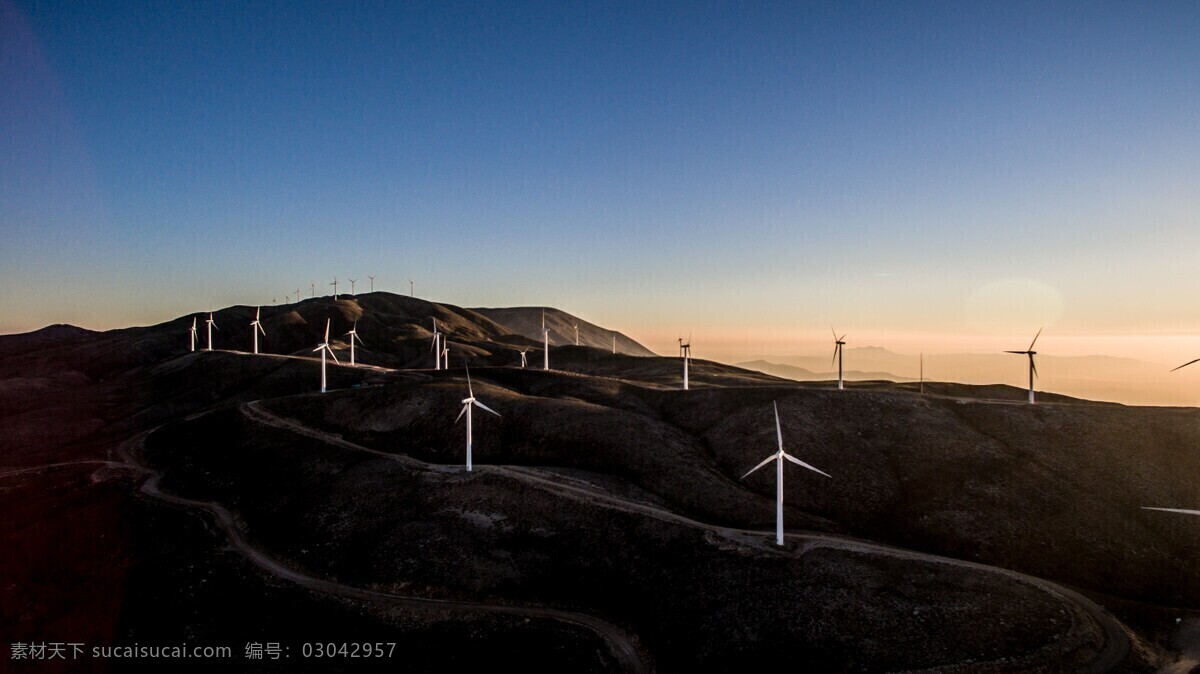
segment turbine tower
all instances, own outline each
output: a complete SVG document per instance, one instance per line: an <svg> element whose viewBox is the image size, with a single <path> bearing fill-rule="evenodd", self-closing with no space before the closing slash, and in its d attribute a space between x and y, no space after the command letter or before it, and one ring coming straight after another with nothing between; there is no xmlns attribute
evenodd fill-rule
<svg viewBox="0 0 1200 674"><path fill-rule="evenodd" d="M549 371L549 331L545 326L545 308L542 311L542 327L540 331L543 337L544 347L544 370Z"/></svg>
<svg viewBox="0 0 1200 674"><path fill-rule="evenodd" d="M355 295L355 286L356 280L354 279L348 279L351 285L351 296Z"/></svg>
<svg viewBox="0 0 1200 674"><path fill-rule="evenodd" d="M1028 404L1035 404L1034 384L1034 380L1037 373L1034 358L1037 352L1033 350L1034 345L1039 336L1042 329L1039 329L1028 349L1024 351L1005 351L1005 353L1024 355L1028 355L1029 371L1029 379Z"/></svg>
<svg viewBox="0 0 1200 674"><path fill-rule="evenodd" d="M443 363L442 368L446 370L450 369L449 368L448 363L449 350L448 345L448 341L443 340L443 349L441 354L443 359Z"/></svg>
<svg viewBox="0 0 1200 674"><path fill-rule="evenodd" d="M331 348L329 344L330 319L327 319L327 323L324 341L313 351L321 353L321 385L320 392L326 393L326 353L334 359L335 363L340 364Z"/></svg>
<svg viewBox="0 0 1200 674"><path fill-rule="evenodd" d="M471 385L469 374L469 367L467 367L467 372L469 395L467 399L462 400L463 407L455 423L461 420L464 414L466 415L466 469L468 472L472 471L472 415L471 410L472 406L476 406L499 417L501 415L475 399Z"/></svg>
<svg viewBox="0 0 1200 674"><path fill-rule="evenodd" d="M259 352L258 345L258 336L260 331L265 338L265 331L260 322L261 307L258 307L256 311L256 316L255 320L251 322L251 330L253 338L253 352L256 356Z"/></svg>
<svg viewBox="0 0 1200 674"><path fill-rule="evenodd" d="M778 442L778 451L767 458L743 475L740 479L744 479L773 460L777 461L776 472L777 487L776 492L777 497L776 510L777 519L776 532L776 545L784 546L783 510L783 465L784 459L827 477L831 476L812 466L791 456L784 451L783 446L781 427L776 403L773 403L774 407Z"/></svg>
<svg viewBox="0 0 1200 674"><path fill-rule="evenodd" d="M612 337L612 353L615 355L617 352L617 348L616 344L617 338L615 331Z"/></svg>
<svg viewBox="0 0 1200 674"><path fill-rule="evenodd" d="M579 332L578 327L579 327L577 323L575 323L573 327L574 327L575 337L575 346L579 346Z"/></svg>
<svg viewBox="0 0 1200 674"><path fill-rule="evenodd" d="M315 299L315 282L310 281L310 296Z"/></svg>
<svg viewBox="0 0 1200 674"><path fill-rule="evenodd" d="M519 352L520 354L520 360L522 369L526 368L527 364L527 358L526 353L528 349L523 349Z"/></svg>
<svg viewBox="0 0 1200 674"><path fill-rule="evenodd" d="M190 340L190 351L193 352L195 351L196 343L198 335L197 325L198 319L197 317L193 317L193 324L189 330Z"/></svg>
<svg viewBox="0 0 1200 674"><path fill-rule="evenodd" d="M836 334L832 327L830 328L835 340L835 349L831 365L835 360L838 365L838 390L844 390L843 368L842 361L845 333L840 338Z"/></svg>
<svg viewBox="0 0 1200 674"><path fill-rule="evenodd" d="M207 351L213 351L212 330L216 327L212 312L210 311L209 317L206 321L207 325Z"/></svg>
<svg viewBox="0 0 1200 674"><path fill-rule="evenodd" d="M296 298L296 304L300 303L301 299L301 291L299 287L295 290Z"/></svg>
<svg viewBox="0 0 1200 674"><path fill-rule="evenodd" d="M355 356L355 343L356 339L362 345L362 340L358 336L356 331L357 323L355 319L352 329L345 334L350 337L350 364L352 367L356 365Z"/></svg>
<svg viewBox="0 0 1200 674"><path fill-rule="evenodd" d="M370 282L370 290L373 294L374 290L374 283L375 276L373 275L368 275L368 278Z"/></svg>
<svg viewBox="0 0 1200 674"><path fill-rule="evenodd" d="M333 288L333 298L336 302L337 298L337 280L335 276L331 284L330 284Z"/></svg>
<svg viewBox="0 0 1200 674"><path fill-rule="evenodd" d="M415 288L414 283L412 279L409 280L410 284L410 297L415 297Z"/></svg>

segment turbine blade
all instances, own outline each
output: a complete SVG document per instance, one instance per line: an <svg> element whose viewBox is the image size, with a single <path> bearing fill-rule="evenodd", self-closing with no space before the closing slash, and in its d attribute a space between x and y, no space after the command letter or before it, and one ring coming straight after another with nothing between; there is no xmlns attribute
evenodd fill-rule
<svg viewBox="0 0 1200 674"><path fill-rule="evenodd" d="M1007 350L1003 352L1005 353L1009 353L1014 354L1024 355L1028 352L1020 351Z"/></svg>
<svg viewBox="0 0 1200 674"><path fill-rule="evenodd" d="M312 352L317 352L321 351L323 348L327 348L326 347L325 343L312 350L314 351Z"/></svg>
<svg viewBox="0 0 1200 674"><path fill-rule="evenodd" d="M1150 510L1184 514L1200 516L1200 510L1179 509L1171 508L1149 507L1143 507L1143 509Z"/></svg>
<svg viewBox="0 0 1200 674"><path fill-rule="evenodd" d="M495 415L499 417L503 415L501 415L477 400L476 400L474 404L482 409Z"/></svg>
<svg viewBox="0 0 1200 674"><path fill-rule="evenodd" d="M458 423L465 414L469 405L469 403L465 403L454 423Z"/></svg>
<svg viewBox="0 0 1200 674"><path fill-rule="evenodd" d="M1040 334L1044 328L1039 328L1039 329L1030 345L1029 349L1027 350L1032 351L1035 343L1040 335Z"/></svg>
<svg viewBox="0 0 1200 674"><path fill-rule="evenodd" d="M838 352L840 346L835 341L835 349L833 353L833 357L831 359L831 366L836 363Z"/></svg>
<svg viewBox="0 0 1200 674"><path fill-rule="evenodd" d="M335 362L336 363L340 365L340 362L331 348L327 345L325 347L328 351L330 356L332 357Z"/></svg>
<svg viewBox="0 0 1200 674"><path fill-rule="evenodd" d="M783 453L783 457L789 461L815 472L831 478L830 475L784 452Z"/></svg>
<svg viewBox="0 0 1200 674"><path fill-rule="evenodd" d="M266 335L265 330L262 326L261 323L256 323L256 325L258 329L265 338Z"/></svg>
<svg viewBox="0 0 1200 674"><path fill-rule="evenodd" d="M773 401L775 416L776 426L777 430L778 446L782 453L783 449L782 433L781 430L780 419L778 413L777 403Z"/></svg>
<svg viewBox="0 0 1200 674"><path fill-rule="evenodd" d="M1182 365L1172 369L1171 372L1175 371L1188 366L1197 362L1200 362L1200 358L1193 360L1188 362Z"/></svg>
<svg viewBox="0 0 1200 674"><path fill-rule="evenodd" d="M327 319L327 324L325 332L325 342L327 345L329 341L330 323L330 319Z"/></svg>
<svg viewBox="0 0 1200 674"><path fill-rule="evenodd" d="M771 455L742 476L738 479L743 479L754 472L766 465L773 460L777 459L778 453L776 453Z"/></svg>
<svg viewBox="0 0 1200 674"><path fill-rule="evenodd" d="M469 397L474 398L469 371L469 366L464 361L464 366L466 370L466 374L468 381Z"/></svg>
<svg viewBox="0 0 1200 674"><path fill-rule="evenodd" d="M1039 376L1037 372L1036 365L1034 359L1031 354L1030 359L1030 367L1036 379Z"/></svg>

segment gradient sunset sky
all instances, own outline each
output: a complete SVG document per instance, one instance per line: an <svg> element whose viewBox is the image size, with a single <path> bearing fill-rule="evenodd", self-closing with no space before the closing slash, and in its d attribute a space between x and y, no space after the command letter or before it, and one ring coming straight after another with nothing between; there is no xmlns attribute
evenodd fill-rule
<svg viewBox="0 0 1200 674"><path fill-rule="evenodd" d="M325 295L333 276L405 294L413 277L420 297L465 306L551 305L616 329L670 354L676 333L692 333L696 356L731 358L825 348L830 324L865 344L911 352L1019 349L1044 325L1043 349L1061 354L1106 353L1180 362L1200 355L1200 7L1196 2L795 3L693 2L340 3L314 2L165 3L0 1L0 334L65 322L97 329L155 323L212 306L267 303L314 280Z"/></svg>

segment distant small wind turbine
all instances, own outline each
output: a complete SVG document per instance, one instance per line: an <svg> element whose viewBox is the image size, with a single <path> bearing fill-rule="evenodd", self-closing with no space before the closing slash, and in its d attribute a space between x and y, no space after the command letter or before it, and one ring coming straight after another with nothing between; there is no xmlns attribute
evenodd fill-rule
<svg viewBox="0 0 1200 674"><path fill-rule="evenodd" d="M315 299L315 282L310 282L310 296Z"/></svg>
<svg viewBox="0 0 1200 674"><path fill-rule="evenodd" d="M356 365L355 356L355 340L362 345L362 340L358 336L356 331L357 323L355 319L352 329L345 334L350 337L350 364L352 367Z"/></svg>
<svg viewBox="0 0 1200 674"><path fill-rule="evenodd" d="M329 344L330 319L327 319L327 323L324 340L313 352L321 352L321 385L320 392L326 393L326 353L334 359L335 363L340 364Z"/></svg>
<svg viewBox="0 0 1200 674"><path fill-rule="evenodd" d="M373 284L375 277L374 275L368 275L368 278L370 282L370 290L373 294L374 290L374 286Z"/></svg>
<svg viewBox="0 0 1200 674"><path fill-rule="evenodd" d="M207 340L208 344L206 350L210 351L213 350L212 330L216 327L212 312L210 311L209 317L206 321L207 325Z"/></svg>
<svg viewBox="0 0 1200 674"><path fill-rule="evenodd" d="M469 395L467 399L462 400L463 407L455 423L461 420L464 414L466 415L466 469L468 472L472 471L472 415L471 410L472 406L476 406L499 417L501 415L475 399L469 376L469 367L467 367L467 372Z"/></svg>
<svg viewBox="0 0 1200 674"><path fill-rule="evenodd" d="M256 311L256 316L255 320L251 322L251 330L253 338L253 352L256 356L259 352L258 345L258 336L260 331L265 338L265 331L260 322L261 306Z"/></svg>
<svg viewBox="0 0 1200 674"><path fill-rule="evenodd" d="M1033 350L1034 345L1039 336L1042 329L1039 329L1030 345L1028 349L1024 351L1005 351L1005 353L1024 355L1028 355L1029 371L1029 379L1028 404L1035 404L1034 384L1034 380L1037 373L1034 358L1037 352Z"/></svg>
<svg viewBox="0 0 1200 674"><path fill-rule="evenodd" d="M301 299L301 291L299 287L295 291L296 299L296 303L300 303Z"/></svg>
<svg viewBox="0 0 1200 674"><path fill-rule="evenodd" d="M337 292L337 280L335 276L333 282L330 284L333 288L333 298L336 302L338 293Z"/></svg>
<svg viewBox="0 0 1200 674"><path fill-rule="evenodd" d="M749 475L758 470L774 459L777 463L776 469L777 487L777 509L776 543L779 547L784 545L783 508L783 482L784 478L783 463L785 459L803 467L827 477L832 477L824 472L810 465L791 456L784 451L782 437L781 426L776 402L774 408L778 442L778 451L770 456L746 473L740 479L744 479Z"/></svg>
<svg viewBox="0 0 1200 674"><path fill-rule="evenodd" d="M521 368L526 368L527 364L527 357L526 355L527 349L523 349L519 352L520 356Z"/></svg>
<svg viewBox="0 0 1200 674"><path fill-rule="evenodd" d="M443 339L443 344L444 344L442 352L443 363L442 368L449 371L448 361L449 353L448 342Z"/></svg>
<svg viewBox="0 0 1200 674"><path fill-rule="evenodd" d="M617 337L615 332L612 337L612 353L615 355L617 352L617 347L616 345Z"/></svg>
<svg viewBox="0 0 1200 674"><path fill-rule="evenodd" d="M923 351L920 355L920 375L919 393L923 394L924 392L923 362Z"/></svg>
<svg viewBox="0 0 1200 674"><path fill-rule="evenodd" d="M433 336L431 350L433 352L435 361L435 370L441 370L441 348L440 333L438 332L436 319L435 317L431 317L433 324Z"/></svg>
<svg viewBox="0 0 1200 674"><path fill-rule="evenodd" d="M575 337L575 346L579 346L579 332L578 327L579 327L577 323L575 323L573 327L574 327Z"/></svg>
<svg viewBox="0 0 1200 674"><path fill-rule="evenodd" d="M351 296L355 295L355 286L356 280L354 279L348 279L351 285Z"/></svg>
<svg viewBox="0 0 1200 674"><path fill-rule="evenodd" d="M196 343L198 336L197 324L198 318L194 316L193 320L193 324L190 329L189 333L190 337L190 351L193 352L195 351Z"/></svg>
<svg viewBox="0 0 1200 674"><path fill-rule="evenodd" d="M683 362L683 390L689 390L689 371L690 349L691 348L690 341L691 334L685 344L681 337L679 340L681 354Z"/></svg>
<svg viewBox="0 0 1200 674"><path fill-rule="evenodd" d="M838 365L838 390L844 390L843 368L842 361L845 333L840 338L836 334L832 327L831 328L835 341L835 351L831 362L836 361Z"/></svg>
<svg viewBox="0 0 1200 674"><path fill-rule="evenodd" d="M410 284L410 297L415 297L415 288L414 283L412 279L409 280Z"/></svg>
<svg viewBox="0 0 1200 674"><path fill-rule="evenodd" d="M545 326L545 311L543 308L542 313L542 327L540 331L543 337L544 347L544 370L549 371L549 331Z"/></svg>

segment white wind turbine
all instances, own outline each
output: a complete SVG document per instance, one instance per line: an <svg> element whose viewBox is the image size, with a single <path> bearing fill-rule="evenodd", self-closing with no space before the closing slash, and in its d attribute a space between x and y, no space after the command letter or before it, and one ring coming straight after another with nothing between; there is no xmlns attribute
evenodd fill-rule
<svg viewBox="0 0 1200 674"><path fill-rule="evenodd" d="M315 298L315 282L311 281L310 282L310 297Z"/></svg>
<svg viewBox="0 0 1200 674"><path fill-rule="evenodd" d="M448 340L443 339L444 346L441 354L443 359L442 369L449 370L448 361L449 351L448 344Z"/></svg>
<svg viewBox="0 0 1200 674"><path fill-rule="evenodd" d="M198 319L197 317L193 317L193 324L189 330L190 340L190 351L193 352L195 351L196 343L198 335L197 325Z"/></svg>
<svg viewBox="0 0 1200 674"><path fill-rule="evenodd" d="M616 334L615 332L612 337L612 353L615 355L617 352L617 348L616 343L617 339Z"/></svg>
<svg viewBox="0 0 1200 674"><path fill-rule="evenodd" d="M1004 351L1008 353L1023 355L1027 355L1029 364L1029 381L1028 400L1029 404L1035 404L1034 384L1034 380L1037 373L1034 358L1037 352L1032 349L1042 330L1043 329L1039 329L1028 349L1024 351Z"/></svg>
<svg viewBox="0 0 1200 674"><path fill-rule="evenodd" d="M777 462L776 468L777 492L776 513L777 517L776 536L776 543L779 547L784 545L783 508L783 464L785 459L803 467L828 477L832 476L812 466L791 456L784 451L781 428L778 412L777 404L773 403L774 407L778 442L778 451L764 460L741 477L743 479L773 460Z"/></svg>
<svg viewBox="0 0 1200 674"><path fill-rule="evenodd" d="M299 303L301 300L301 291L299 287L295 290L296 299L296 303Z"/></svg>
<svg viewBox="0 0 1200 674"><path fill-rule="evenodd" d="M475 399L471 385L468 366L467 371L469 394L467 399L462 400L463 407L455 423L461 420L464 414L466 415L466 469L468 472L472 471L472 406L476 406L499 417L501 415Z"/></svg>
<svg viewBox="0 0 1200 674"><path fill-rule="evenodd" d="M414 283L412 279L409 280L410 284L410 297L415 297L415 288Z"/></svg>
<svg viewBox="0 0 1200 674"><path fill-rule="evenodd" d="M326 392L326 353L334 359L335 363L340 364L329 344L330 319L327 319L327 323L324 340L313 352L321 352L321 393Z"/></svg>
<svg viewBox="0 0 1200 674"><path fill-rule="evenodd" d="M253 338L253 352L256 356L259 352L258 345L258 335L260 331L265 338L265 331L260 322L261 306L256 311L256 316L255 320L251 322L251 330Z"/></svg>
<svg viewBox="0 0 1200 674"><path fill-rule="evenodd" d="M845 334L840 337L836 336L836 331L831 328L835 341L835 346L834 359L838 365L838 390L844 390L842 358Z"/></svg>
<svg viewBox="0 0 1200 674"><path fill-rule="evenodd" d="M355 319L352 329L345 334L350 337L350 364L352 367L356 365L355 356L355 340L362 344L362 340L358 336L356 331L357 323Z"/></svg>
<svg viewBox="0 0 1200 674"><path fill-rule="evenodd" d="M528 349L523 349L519 352L520 356L521 368L526 368L527 364L527 358L526 353Z"/></svg>
<svg viewBox="0 0 1200 674"><path fill-rule="evenodd" d="M575 323L573 327L574 327L575 337L575 346L579 346L579 332L578 327L579 327L577 323Z"/></svg>
<svg viewBox="0 0 1200 674"><path fill-rule="evenodd" d="M680 353L683 360L683 390L689 390L689 371L690 349L690 339L691 335L690 334L686 344L683 339L679 337Z"/></svg>
<svg viewBox="0 0 1200 674"><path fill-rule="evenodd" d="M441 370L441 343L440 339L441 335L438 331L436 317L431 317L433 325L433 333L431 351L433 352L435 361L435 370Z"/></svg>
<svg viewBox="0 0 1200 674"><path fill-rule="evenodd" d="M356 280L354 279L348 279L351 285L351 296L355 295L355 286Z"/></svg>
<svg viewBox="0 0 1200 674"><path fill-rule="evenodd" d="M212 330L216 327L212 312L210 311L209 317L206 321L207 325L207 350L209 351L213 350L212 334Z"/></svg>
<svg viewBox="0 0 1200 674"><path fill-rule="evenodd" d="M544 370L549 371L549 331L545 326L545 311L543 308L542 313L542 327L540 331L543 337L544 347Z"/></svg>
<svg viewBox="0 0 1200 674"><path fill-rule="evenodd" d="M368 278L370 282L370 290L373 294L374 290L374 284L373 284L375 277L374 275L368 275Z"/></svg>
<svg viewBox="0 0 1200 674"><path fill-rule="evenodd" d="M331 284L330 284L333 288L333 298L336 302L338 293L337 292L337 280L335 276Z"/></svg>

